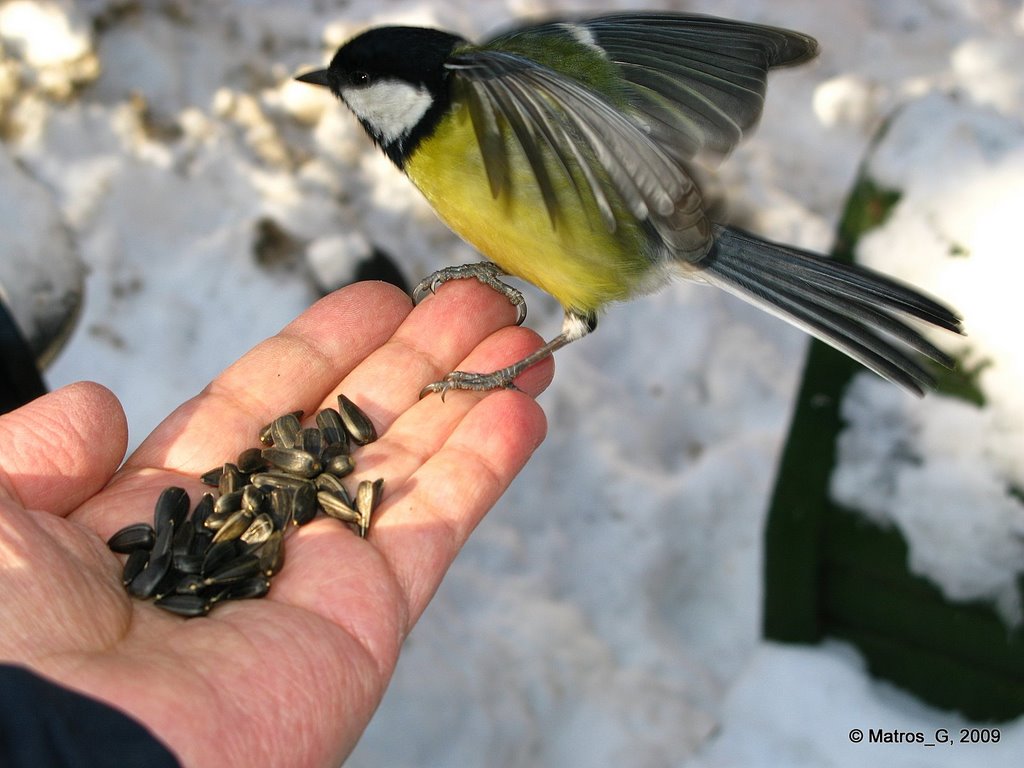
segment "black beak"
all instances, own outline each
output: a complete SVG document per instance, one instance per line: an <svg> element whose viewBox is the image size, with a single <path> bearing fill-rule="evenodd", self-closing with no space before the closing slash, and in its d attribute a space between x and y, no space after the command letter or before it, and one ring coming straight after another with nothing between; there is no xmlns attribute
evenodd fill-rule
<svg viewBox="0 0 1024 768"><path fill-rule="evenodd" d="M329 88L328 69L312 70L294 78L299 81Z"/></svg>

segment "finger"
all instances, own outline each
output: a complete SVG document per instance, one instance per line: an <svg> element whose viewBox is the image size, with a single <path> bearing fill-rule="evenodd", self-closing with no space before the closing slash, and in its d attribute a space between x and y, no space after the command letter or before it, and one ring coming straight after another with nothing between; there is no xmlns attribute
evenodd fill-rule
<svg viewBox="0 0 1024 768"><path fill-rule="evenodd" d="M106 536L150 509L160 489L171 484L184 486L195 500L205 490L195 478L212 466L234 459L241 450L258 444L258 428L281 413L297 409L312 411L344 375L367 365L362 359L401 330L406 334L430 334L430 328L462 325L462 334L433 333L441 339L441 360L456 359L491 327L499 326L508 312L507 301L477 284L474 301L484 307L478 316L493 317L480 328L462 319L474 308L458 300L460 291L444 291L428 313L417 307L417 323L402 322L410 312L408 297L391 287L376 282L354 285L322 300L273 338L261 344L218 377L205 391L171 415L128 461L101 507L83 509L80 521ZM375 362L365 380L401 381L408 366L415 365L417 354ZM417 394L423 383L415 382L408 392ZM156 474L143 472L147 468L161 468L166 471ZM393 345L400 349L406 346L400 341Z"/></svg>
<svg viewBox="0 0 1024 768"><path fill-rule="evenodd" d="M124 412L115 396L105 388L92 382L78 382L52 392L0 418L0 491L27 508L43 510L63 516L100 490L115 472L126 450L128 435Z"/></svg>
<svg viewBox="0 0 1024 768"><path fill-rule="evenodd" d="M410 311L410 299L396 288L383 283L359 283L323 298L275 336L263 342L218 376L207 388L168 417L126 462L126 469L161 467L196 476L213 465L232 460L241 449L258 444L258 429L279 414L294 410L312 411L336 385L374 349L388 340Z"/></svg>
<svg viewBox="0 0 1024 768"><path fill-rule="evenodd" d="M361 479L385 478L389 488L398 487L442 444L472 407L490 393L462 391L449 393L447 400L435 395L420 400L419 393L424 385L455 369L491 371L532 353L543 342L533 331L513 325L516 312L504 297L471 279L443 285L443 290L414 310L390 340L342 383L340 388L372 417L381 439L359 450L356 475L347 482L354 486ZM527 392L536 395L549 384L553 370L552 361L546 361L521 376L517 383Z"/></svg>
<svg viewBox="0 0 1024 768"><path fill-rule="evenodd" d="M385 479L385 500L372 523L369 547L331 519L321 519L294 531L288 542L288 566L275 578L274 597L322 614L358 637L403 637L411 625L407 609L407 579L401 585L390 572L391 562L408 557L426 572L413 574L424 579L431 594L475 522L491 506L543 437L545 428L544 415L533 400L524 393L500 392L491 394L457 393L444 404L439 398L425 398L399 417L379 440L359 450L356 474L346 479L346 485L353 490L360 479ZM458 465L446 477L427 477L427 482L441 482L457 499L451 514L469 520L458 540L448 539L451 548L439 553L429 546L421 552L415 537L390 540L383 564L380 557L383 551L376 526L394 518L389 498L397 498L412 476L449 444L453 433L464 422L468 412L485 421L492 412L500 421L496 434L500 455L490 458L491 446L483 445L485 455L494 463L496 483L485 493L474 493L482 477L473 461ZM511 326L489 336L463 362L468 365L489 365L503 355L518 355L537 347L538 337L526 329ZM489 403L495 397L500 403L511 396L514 411L522 411L524 428L519 432L515 423ZM501 450L521 454L508 462ZM416 522L433 525L437 522L428 515ZM351 573L364 573L365 577L352 580ZM465 500L458 489L468 488ZM363 619L374 623L362 627ZM373 643L379 650L383 641ZM408 551L396 551L407 545Z"/></svg>
<svg viewBox="0 0 1024 768"><path fill-rule="evenodd" d="M386 343L372 354L342 381L325 405L331 405L337 392L342 392L359 404L375 424L379 433L386 431L398 416L419 402L419 391L428 383L436 381L460 365L478 345L495 331L514 323L516 315L514 308L504 297L475 280L457 280L442 286L437 293L418 305ZM498 367L505 365L509 358L503 358Z"/></svg>
<svg viewBox="0 0 1024 768"><path fill-rule="evenodd" d="M418 400L396 419L377 441L361 448L356 458L356 472L347 482L354 487L360 480L384 478L388 489L399 487L434 454L439 451L462 420L482 400L494 393L484 392L458 391L449 393L446 399L433 395ZM538 347L542 341L535 333L525 328L511 326L500 329L487 338L463 360L458 363L459 369L476 370L492 370L505 364L509 360L521 359ZM545 361L522 382L528 394L538 394L550 380L553 367L550 361Z"/></svg>
<svg viewBox="0 0 1024 768"><path fill-rule="evenodd" d="M409 298L395 287L382 283L359 283L323 298L273 337L261 343L218 376L209 386L166 418L126 462L101 499L83 506L74 519L105 537L127 524L148 517L161 490L170 485L183 486L194 503L207 490L197 478L208 469L235 459L242 450L258 444L258 430L263 424L284 412L298 409L311 410L343 376L392 334L411 309Z"/></svg>
<svg viewBox="0 0 1024 768"><path fill-rule="evenodd" d="M472 531L486 513L495 503L543 439L546 432L546 421L542 411L533 399L522 393L506 391L493 394L478 402L461 421L440 449L416 470L381 507L371 539L390 564L391 570L407 600L409 628L414 624L433 595L450 565Z"/></svg>

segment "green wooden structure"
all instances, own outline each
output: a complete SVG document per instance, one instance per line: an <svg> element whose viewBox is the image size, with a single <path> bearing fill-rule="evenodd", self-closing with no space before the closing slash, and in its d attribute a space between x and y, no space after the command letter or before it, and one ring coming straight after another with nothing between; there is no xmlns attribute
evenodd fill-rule
<svg viewBox="0 0 1024 768"><path fill-rule="evenodd" d="M766 530L764 633L767 638L786 642L815 643L828 635L852 642L863 653L871 673L904 687L934 706L954 710L978 721L1004 721L1024 714L1024 631L1009 629L991 606L980 603L951 603L929 581L908 572L906 544L897 530L881 528L860 515L829 501L828 484L835 461L837 437L842 426L839 410L842 392L860 366L822 343L814 342L808 357L804 379L777 478ZM862 177L847 204L834 257L850 260L858 237L883 221L900 195L881 189ZM980 404L983 396L974 383L978 370L941 375L940 390Z"/></svg>

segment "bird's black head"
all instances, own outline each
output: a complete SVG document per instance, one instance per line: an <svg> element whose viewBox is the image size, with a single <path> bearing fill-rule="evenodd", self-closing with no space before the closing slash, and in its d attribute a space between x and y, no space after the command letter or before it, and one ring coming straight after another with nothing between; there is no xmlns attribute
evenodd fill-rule
<svg viewBox="0 0 1024 768"><path fill-rule="evenodd" d="M327 87L353 111L371 137L400 168L421 138L429 135L451 104L444 62L454 47L465 42L462 38L439 30L397 26L371 29L352 39L338 50L328 68L300 75L298 80Z"/></svg>

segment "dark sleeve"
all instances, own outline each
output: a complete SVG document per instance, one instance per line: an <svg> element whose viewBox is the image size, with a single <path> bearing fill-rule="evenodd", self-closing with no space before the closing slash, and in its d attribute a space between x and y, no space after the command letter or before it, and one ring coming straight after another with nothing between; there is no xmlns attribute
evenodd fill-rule
<svg viewBox="0 0 1024 768"><path fill-rule="evenodd" d="M171 752L143 726L120 711L100 702L63 688L36 675L25 668L0 664L0 764L6 768L129 768L180 768L180 764Z"/></svg>

